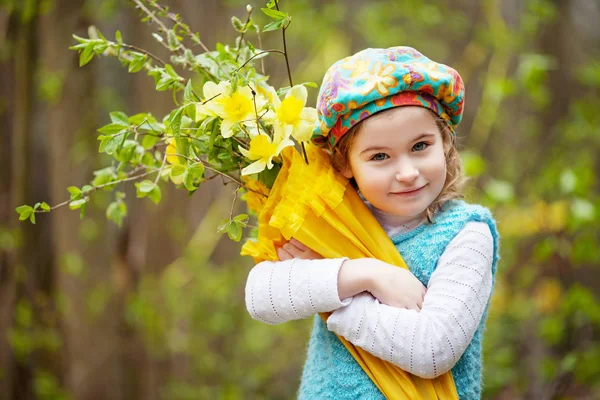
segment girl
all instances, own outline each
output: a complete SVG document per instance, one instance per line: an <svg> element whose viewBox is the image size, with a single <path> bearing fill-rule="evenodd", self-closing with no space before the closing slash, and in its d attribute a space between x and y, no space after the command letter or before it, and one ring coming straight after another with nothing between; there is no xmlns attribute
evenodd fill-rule
<svg viewBox="0 0 600 400"><path fill-rule="evenodd" d="M335 63L326 73L317 104L320 124L312 138L315 144L328 147L334 167L351 181L409 266L410 271L373 259L325 259L294 239L278 250L280 262L261 262L250 271L246 287L246 304L251 317L266 323L275 324L311 316L319 312L333 312L326 323L316 316L299 392L300 399L383 399L382 394L334 334L342 336L355 345L415 375L431 379L452 370L460 399L479 399L481 391L481 341L498 258L498 235L494 221L488 209L459 200L462 181L460 161L455 145L455 129L463 115L464 87L458 73L449 67L434 62L407 46L387 49L368 49Z"/></svg>

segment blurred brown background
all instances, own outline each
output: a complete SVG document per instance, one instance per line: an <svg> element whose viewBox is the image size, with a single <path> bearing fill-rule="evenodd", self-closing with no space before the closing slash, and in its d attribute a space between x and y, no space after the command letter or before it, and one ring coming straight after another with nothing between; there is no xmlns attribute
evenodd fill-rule
<svg viewBox="0 0 600 400"><path fill-rule="evenodd" d="M240 245L216 234L217 223L228 215L233 189L214 179L191 196L166 184L159 206L135 197L134 185L123 185L130 212L121 230L103 216L111 194L99 191L84 220L66 207L38 216L36 225L19 222L15 207L44 200L52 206L68 199L67 186L84 184L111 160L98 153L97 128L107 123L109 111L151 112L160 119L174 107L170 92L155 92L150 76L128 73L115 58L97 58L80 69L71 34L87 37L88 26L95 25L110 39L118 28L126 42L169 58L151 35L156 26L140 22L140 14L128 0L0 0L0 393L1 399L286 399L295 397L311 321L301 321L274 327L251 321L244 308L243 287L252 261L238 256ZM485 399L600 399L599 204L600 82L600 3L596 0L325 1L281 0L281 8L293 16L287 39L295 82L320 81L329 64L365 47L412 45L429 57L457 68L467 84L466 115L459 129L466 171L472 178L467 198L490 207L497 216L502 237L502 255L485 342ZM233 43L232 14L244 19L246 3L235 0L163 0L213 49L216 42ZM265 60L273 86L287 86L284 59L274 54ZM280 33L263 33L263 48L281 48ZM257 24L266 24L261 2L252 3ZM318 91L308 91L312 106Z"/></svg>

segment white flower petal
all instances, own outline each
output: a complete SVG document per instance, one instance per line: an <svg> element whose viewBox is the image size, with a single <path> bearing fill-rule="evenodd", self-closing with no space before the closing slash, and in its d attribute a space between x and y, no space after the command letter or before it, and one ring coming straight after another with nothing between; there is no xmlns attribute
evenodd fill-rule
<svg viewBox="0 0 600 400"><path fill-rule="evenodd" d="M238 146L238 149L244 157L249 159L250 157L250 152L244 148L240 146Z"/></svg>
<svg viewBox="0 0 600 400"><path fill-rule="evenodd" d="M302 120L301 119L297 125L294 128L292 135L297 141L301 142L305 142L310 140L312 136L315 125L314 123Z"/></svg>
<svg viewBox="0 0 600 400"><path fill-rule="evenodd" d="M217 95L221 93L221 91L217 84L211 81L208 81L204 84L203 89L203 93L205 100L208 99L212 98Z"/></svg>
<svg viewBox="0 0 600 400"><path fill-rule="evenodd" d="M274 87L270 86L268 90L268 101L274 105L275 107L279 107L281 103L281 100L280 100Z"/></svg>
<svg viewBox="0 0 600 400"><path fill-rule="evenodd" d="M316 124L318 119L317 109L310 107L306 107L302 109L300 116L301 119Z"/></svg>
<svg viewBox="0 0 600 400"><path fill-rule="evenodd" d="M242 168L241 174L242 176L247 175L258 173L263 171L266 167L266 163L265 161L261 159L249 165L243 169Z"/></svg>
<svg viewBox="0 0 600 400"><path fill-rule="evenodd" d="M293 141L289 139L285 139L280 143L278 145L276 152L277 155L279 155L283 149L290 146L294 146L294 142Z"/></svg>
<svg viewBox="0 0 600 400"><path fill-rule="evenodd" d="M233 129L232 129L235 122L231 120L227 119L223 119L221 123L221 134L224 138L228 138L232 136L233 136Z"/></svg>
<svg viewBox="0 0 600 400"><path fill-rule="evenodd" d="M251 89L247 86L242 86L244 87L238 87L237 93L251 100L253 100L253 97Z"/></svg>
<svg viewBox="0 0 600 400"><path fill-rule="evenodd" d="M298 85L294 86L287 92L286 97L287 98L291 96L295 97L302 101L303 107L306 103L307 99L307 90L305 86L301 85Z"/></svg>

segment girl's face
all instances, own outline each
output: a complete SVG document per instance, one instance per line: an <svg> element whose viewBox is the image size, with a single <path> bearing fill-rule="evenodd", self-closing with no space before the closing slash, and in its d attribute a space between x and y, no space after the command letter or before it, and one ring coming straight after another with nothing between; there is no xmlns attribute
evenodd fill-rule
<svg viewBox="0 0 600 400"><path fill-rule="evenodd" d="M408 220L421 216L430 204L435 200L442 190L446 177L446 163L441 133L431 112L425 108L414 106L405 106L392 109L380 115L376 115L365 120L354 138L348 155L349 167L342 174L347 178L354 177L359 188L366 200L379 210L398 216L404 216Z"/></svg>

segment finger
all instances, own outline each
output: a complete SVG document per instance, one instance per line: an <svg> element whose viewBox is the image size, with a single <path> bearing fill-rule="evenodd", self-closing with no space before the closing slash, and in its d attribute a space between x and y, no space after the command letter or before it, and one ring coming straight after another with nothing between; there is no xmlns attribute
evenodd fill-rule
<svg viewBox="0 0 600 400"><path fill-rule="evenodd" d="M284 261L289 260L294 258L293 256L283 249L282 248L278 248L277 251L278 256L280 261Z"/></svg>
<svg viewBox="0 0 600 400"><path fill-rule="evenodd" d="M291 238L290 243L292 244L299 249L303 251L306 251L311 250L308 247L294 238Z"/></svg>
<svg viewBox="0 0 600 400"><path fill-rule="evenodd" d="M297 258L302 256L303 254L303 252L299 249L293 245L289 243L288 243L283 246L283 250L290 254L292 256Z"/></svg>

